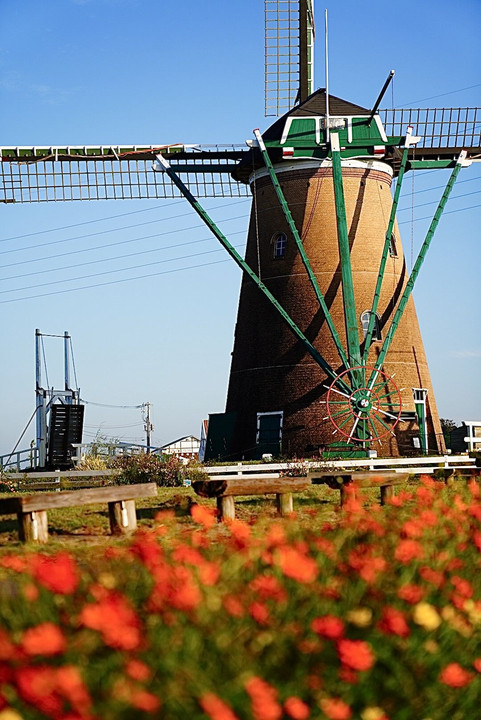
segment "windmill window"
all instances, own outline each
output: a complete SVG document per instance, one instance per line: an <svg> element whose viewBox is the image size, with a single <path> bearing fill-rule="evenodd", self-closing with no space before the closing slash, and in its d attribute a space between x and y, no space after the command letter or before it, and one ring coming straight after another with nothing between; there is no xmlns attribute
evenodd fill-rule
<svg viewBox="0 0 481 720"><path fill-rule="evenodd" d="M396 240L394 234L391 234L391 236L389 246L389 255L392 257L397 257L398 255L396 245Z"/></svg>
<svg viewBox="0 0 481 720"><path fill-rule="evenodd" d="M273 237L271 242L273 246L273 255L274 259L284 258L287 248L287 237L285 233L276 233Z"/></svg>
<svg viewBox="0 0 481 720"><path fill-rule="evenodd" d="M380 325L380 319L376 312L373 331L372 338L372 342L378 341L382 340ZM371 311L364 311L361 315L361 323L363 331L363 335L365 339L367 334L371 315Z"/></svg>

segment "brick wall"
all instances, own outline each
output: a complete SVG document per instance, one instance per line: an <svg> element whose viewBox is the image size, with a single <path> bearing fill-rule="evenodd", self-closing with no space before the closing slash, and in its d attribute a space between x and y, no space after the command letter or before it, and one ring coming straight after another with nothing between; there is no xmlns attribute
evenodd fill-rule
<svg viewBox="0 0 481 720"><path fill-rule="evenodd" d="M326 416L325 398L330 381L250 279L244 278L241 289L226 410L238 412L233 451L239 456L249 457L255 447L256 413L281 410L284 414L283 453L290 455L307 455L317 447L340 439ZM270 180L264 176L253 184L254 199L246 251L246 260L330 365L340 372L343 367ZM299 168L294 171L282 172L278 176L320 288L324 295L344 348L346 344L332 172L329 168ZM392 202L389 173L370 169L342 168L357 317L361 342L363 337L360 318L362 312L370 309ZM384 363L384 371L395 376L396 383L402 390L403 410L414 411L412 387L428 388L428 432L431 441L442 443L442 435L414 304L411 296ZM397 257L388 257L378 310L383 338L388 330L396 304L408 279L398 227L394 231ZM379 455L396 455L413 453L412 435L419 435L416 426L403 423L397 426L395 437L376 445ZM283 231L289 238L284 258L274 259L273 237ZM376 341L371 347L368 363L374 363L382 344Z"/></svg>

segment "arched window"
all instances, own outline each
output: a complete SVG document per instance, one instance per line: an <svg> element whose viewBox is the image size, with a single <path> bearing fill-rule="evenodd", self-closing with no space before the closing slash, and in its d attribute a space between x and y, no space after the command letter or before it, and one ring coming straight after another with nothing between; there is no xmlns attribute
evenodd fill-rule
<svg viewBox="0 0 481 720"><path fill-rule="evenodd" d="M273 255L274 259L284 258L287 248L287 237L285 233L278 232L273 236L271 241L273 248Z"/></svg>
<svg viewBox="0 0 481 720"><path fill-rule="evenodd" d="M367 333L369 325L371 315L371 311L364 311L361 315L360 319L363 331L364 338L366 338ZM372 338L372 342L378 341L382 340L380 325L380 319L376 312L373 331Z"/></svg>

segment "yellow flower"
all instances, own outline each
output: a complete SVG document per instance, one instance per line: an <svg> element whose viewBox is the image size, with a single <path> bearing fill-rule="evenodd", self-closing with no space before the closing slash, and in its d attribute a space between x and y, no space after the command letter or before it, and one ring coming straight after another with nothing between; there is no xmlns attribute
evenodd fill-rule
<svg viewBox="0 0 481 720"><path fill-rule="evenodd" d="M108 589L112 589L116 587L117 581L114 575L107 572L103 572L99 574L98 580L100 584L104 587ZM2 720L1 718L0 716L0 720Z"/></svg>
<svg viewBox="0 0 481 720"><path fill-rule="evenodd" d="M372 612L369 608L365 607L358 607L348 612L346 616L347 620L351 623L359 627L366 627L370 625L372 620Z"/></svg>
<svg viewBox="0 0 481 720"><path fill-rule="evenodd" d="M455 610L452 606L448 605L441 610L441 614L444 620L454 629L458 632L465 637L469 637L473 634L473 629L465 619L458 613Z"/></svg>
<svg viewBox="0 0 481 720"><path fill-rule="evenodd" d="M431 604L424 602L420 602L414 606L413 613L413 619L415 623L430 631L438 628L442 621L436 609Z"/></svg>
<svg viewBox="0 0 481 720"><path fill-rule="evenodd" d="M432 654L434 654L439 651L439 645L434 640L430 639L423 644L423 646L426 651Z"/></svg>
<svg viewBox="0 0 481 720"><path fill-rule="evenodd" d="M361 720L379 720L385 716L384 711L379 707L373 706L369 706L364 709L361 713Z"/></svg>
<svg viewBox="0 0 481 720"><path fill-rule="evenodd" d="M0 720L23 720L23 717L20 715L14 710L10 708L7 708L1 711L0 712Z"/></svg>

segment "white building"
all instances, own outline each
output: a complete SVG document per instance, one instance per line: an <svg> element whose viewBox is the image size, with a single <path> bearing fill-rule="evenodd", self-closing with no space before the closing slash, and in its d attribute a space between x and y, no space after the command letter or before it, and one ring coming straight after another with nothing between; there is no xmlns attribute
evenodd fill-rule
<svg viewBox="0 0 481 720"><path fill-rule="evenodd" d="M174 455L180 458L191 459L197 460L198 458L200 444L200 440L191 435L189 436L184 436L161 447L156 449L156 452L168 455Z"/></svg>

